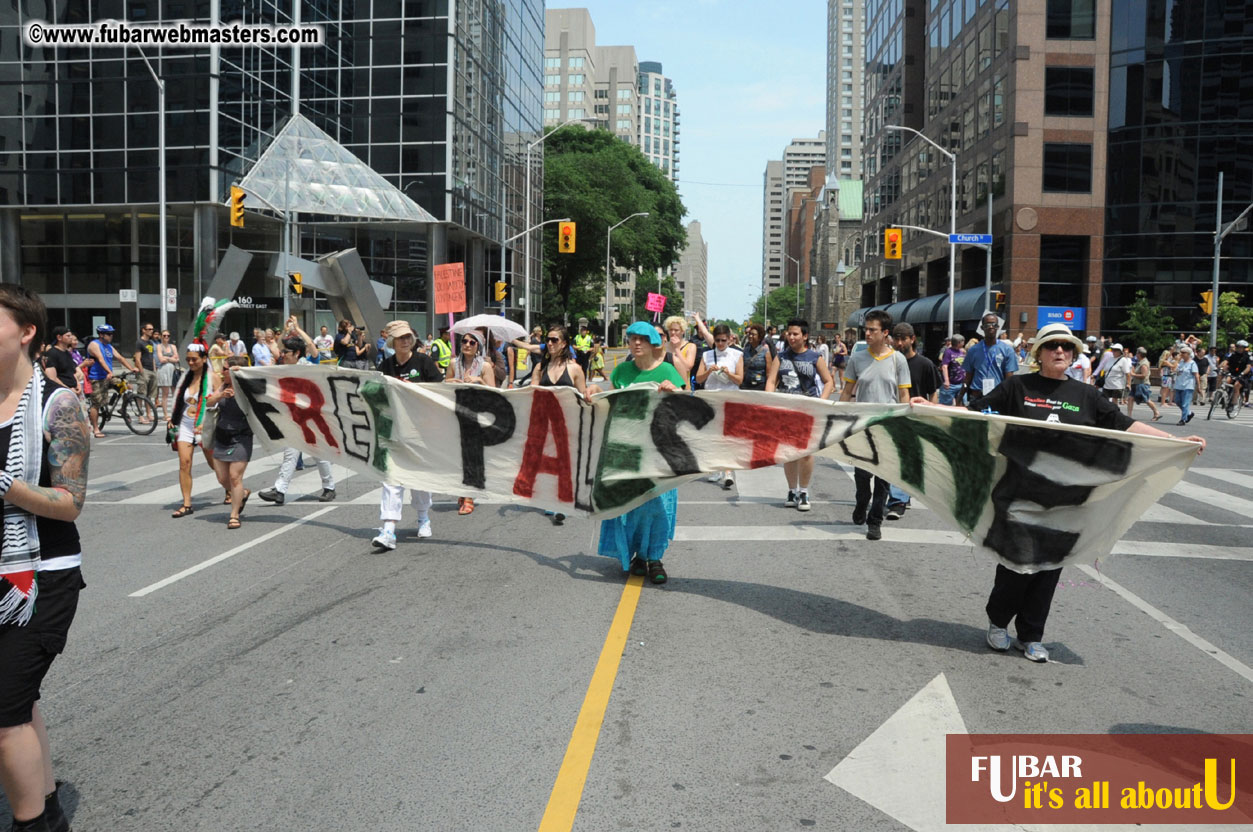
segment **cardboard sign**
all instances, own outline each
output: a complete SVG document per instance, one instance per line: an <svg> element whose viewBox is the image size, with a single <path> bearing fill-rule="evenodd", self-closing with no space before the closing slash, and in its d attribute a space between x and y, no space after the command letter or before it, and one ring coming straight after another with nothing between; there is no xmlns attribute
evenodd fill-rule
<svg viewBox="0 0 1253 832"><path fill-rule="evenodd" d="M668 394L646 384L598 395L589 403L570 388L528 388L504 391L463 384L411 384L373 372L305 365L240 368L236 388L256 437L270 448L291 447L397 485L457 495L487 494L497 498L590 517L613 517L698 476L720 470L768 467L819 453L880 475L915 496L971 539L974 546L1012 570L1027 573L1103 558L1144 511L1177 483L1196 456L1196 445L1184 441L936 407L843 403L778 393L732 391Z"/></svg>
<svg viewBox="0 0 1253 832"><path fill-rule="evenodd" d="M667 298L666 296L651 292L647 294L646 309L652 312L659 313L664 310Z"/></svg>
<svg viewBox="0 0 1253 832"><path fill-rule="evenodd" d="M447 314L463 312L466 308L465 280L463 263L451 263L434 266L435 314Z"/></svg>

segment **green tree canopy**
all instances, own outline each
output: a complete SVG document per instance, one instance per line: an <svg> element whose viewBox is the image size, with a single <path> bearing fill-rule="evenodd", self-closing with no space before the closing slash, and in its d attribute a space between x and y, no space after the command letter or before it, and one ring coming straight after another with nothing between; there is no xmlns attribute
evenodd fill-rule
<svg viewBox="0 0 1253 832"><path fill-rule="evenodd" d="M1175 339L1171 332L1174 325L1174 320L1161 305L1150 304L1145 290L1138 290L1135 299L1127 308L1127 318L1120 324L1130 332L1128 346L1143 346L1154 357L1163 349L1173 343Z"/></svg>
<svg viewBox="0 0 1253 832"><path fill-rule="evenodd" d="M799 309L804 310L805 298L804 288L797 285L785 285L771 291L768 296L768 305L766 296L760 296L754 305L750 321L764 324L767 310L770 322L782 329L787 320L796 317L799 295ZM810 321L811 327L815 323Z"/></svg>
<svg viewBox="0 0 1253 832"><path fill-rule="evenodd" d="M684 299L673 277L668 275L659 279L657 272L646 272L637 276L631 316L631 321L640 320L653 320L654 313L646 310L647 297L650 292L660 294L666 297L665 307L660 316L661 321L673 315L684 316Z"/></svg>
<svg viewBox="0 0 1253 832"><path fill-rule="evenodd" d="M635 147L604 130L589 130L574 125L559 130L544 143L544 217L569 217L577 223L576 250L573 254L558 254L556 230L545 231L543 248L544 268L543 298L545 318L556 319L567 314L572 321L583 315L591 319L602 319L606 256L606 233L609 228L635 212L648 212L649 216L632 219L612 232L612 253L616 265L641 272L662 270L676 262L687 238L682 219L686 212L673 183Z"/></svg>
<svg viewBox="0 0 1253 832"><path fill-rule="evenodd" d="M1218 344L1230 343L1248 337L1253 327L1253 309L1241 305L1243 295L1238 292L1220 292L1218 308ZM1198 324L1199 329L1208 332L1211 322L1209 317L1205 317Z"/></svg>

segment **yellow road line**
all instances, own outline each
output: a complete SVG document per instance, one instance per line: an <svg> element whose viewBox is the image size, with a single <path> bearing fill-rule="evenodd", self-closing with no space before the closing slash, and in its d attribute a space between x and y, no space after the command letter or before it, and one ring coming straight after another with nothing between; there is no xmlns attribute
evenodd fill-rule
<svg viewBox="0 0 1253 832"><path fill-rule="evenodd" d="M539 828L539 832L568 832L572 829L622 655L624 651L642 587L643 576L632 576L628 578L587 691Z"/></svg>

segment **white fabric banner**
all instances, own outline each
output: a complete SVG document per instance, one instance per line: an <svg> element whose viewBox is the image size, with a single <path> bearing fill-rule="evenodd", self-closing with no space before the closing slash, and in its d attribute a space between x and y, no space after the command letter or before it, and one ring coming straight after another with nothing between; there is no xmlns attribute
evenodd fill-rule
<svg viewBox="0 0 1253 832"><path fill-rule="evenodd" d="M1194 443L928 406L849 404L782 394L736 391L666 394L648 385L606 393L586 402L571 388L531 388L503 391L476 385L408 383L367 371L301 365L237 370L242 406L258 439L269 448L293 447L396 485L462 496L480 494L588 517L612 517L700 475L720 470L767 467L817 453L871 471L919 498L1006 567L1022 572L1091 561L1108 554L1129 525L1179 481L1197 453Z"/></svg>

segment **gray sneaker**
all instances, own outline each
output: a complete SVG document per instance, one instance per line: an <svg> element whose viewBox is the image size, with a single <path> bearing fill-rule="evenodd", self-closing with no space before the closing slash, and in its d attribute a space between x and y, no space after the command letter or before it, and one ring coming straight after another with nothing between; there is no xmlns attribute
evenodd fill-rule
<svg viewBox="0 0 1253 832"><path fill-rule="evenodd" d="M1049 653L1042 643L1038 642L1031 642L1023 643L1014 638L1013 643L1014 648L1018 650L1023 651L1026 658L1031 661L1039 663L1045 663L1049 661Z"/></svg>
<svg viewBox="0 0 1253 832"><path fill-rule="evenodd" d="M323 489L323 490L319 498L319 502L329 502L335 500L336 497L336 493L335 489Z"/></svg>
<svg viewBox="0 0 1253 832"><path fill-rule="evenodd" d="M285 499L285 494L274 488L271 488L260 492L256 495L264 501L271 502L279 506L284 505Z"/></svg>
<svg viewBox="0 0 1253 832"><path fill-rule="evenodd" d="M986 638L987 643L990 648L999 652L1004 652L1008 650L1012 641L1007 629L999 627L989 622Z"/></svg>

